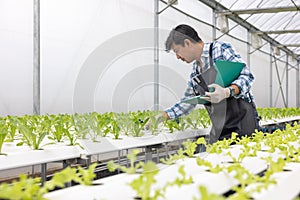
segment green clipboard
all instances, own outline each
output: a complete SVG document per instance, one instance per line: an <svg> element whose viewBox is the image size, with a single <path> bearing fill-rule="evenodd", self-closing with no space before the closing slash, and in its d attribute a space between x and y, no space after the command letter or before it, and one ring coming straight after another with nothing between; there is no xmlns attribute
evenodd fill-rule
<svg viewBox="0 0 300 200"><path fill-rule="evenodd" d="M215 65L215 67L217 71L216 80L215 78L215 83L223 87L226 87L230 85L235 79L237 79L240 73L244 67L245 65L245 63L236 62L220 60L216 60ZM205 104L210 103L202 98L206 97L205 96L199 95L200 96L196 96L182 100L181 102L185 103L196 104Z"/></svg>
<svg viewBox="0 0 300 200"><path fill-rule="evenodd" d="M185 103L196 104L205 104L210 103L202 98L206 97L204 96L198 95L200 96L196 96L182 100L181 102Z"/></svg>

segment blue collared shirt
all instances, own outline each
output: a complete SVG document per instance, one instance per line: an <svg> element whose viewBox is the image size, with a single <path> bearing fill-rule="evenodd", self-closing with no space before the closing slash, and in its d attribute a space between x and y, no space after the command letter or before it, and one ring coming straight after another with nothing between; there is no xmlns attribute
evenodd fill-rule
<svg viewBox="0 0 300 200"><path fill-rule="evenodd" d="M198 88L198 85L191 79L197 74L196 70L200 68L199 67L196 61L193 64L192 70L190 75L190 79L187 84L187 87L185 91L184 96L181 100L174 105L166 109L165 111L172 120L181 116L184 116L188 114L195 108L196 104L181 103L182 100L188 98L195 96L195 92ZM239 87L240 93L233 96L236 98L241 98L249 102L254 101L253 95L250 90L251 87L254 81L254 77L247 65L245 65L238 78L235 81L231 82ZM212 54L214 64L216 60L224 60L236 62L240 62L245 63L240 56L231 45L230 43L226 43L218 41L215 41L213 45ZM204 71L209 68L209 48L211 43L205 43L201 57L203 65L201 69L197 71Z"/></svg>

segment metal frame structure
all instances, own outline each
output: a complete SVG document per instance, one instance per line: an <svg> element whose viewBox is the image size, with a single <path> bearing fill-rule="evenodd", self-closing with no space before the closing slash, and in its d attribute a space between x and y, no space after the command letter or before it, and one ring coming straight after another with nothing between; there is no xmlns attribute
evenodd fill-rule
<svg viewBox="0 0 300 200"><path fill-rule="evenodd" d="M237 38L229 34L230 30L227 31L217 38L216 37L216 30L218 29L216 25L216 19L218 14L226 15L226 17L234 22L238 25L246 29L248 33L247 40L248 41L241 41L247 44L247 62L250 67L250 55L256 51L260 51L266 54L270 55L270 89L269 93L270 97L269 106L271 107L276 106L276 102L278 101L279 96L278 94L275 100L275 104L274 105L273 94L274 87L273 84L273 68L277 69L276 70L277 76L277 80L279 84L278 92L280 91L285 107L288 107L288 92L289 70L293 68L297 71L296 76L296 106L300 108L299 91L300 84L299 77L299 66L300 56L291 51L288 47L299 47L300 44L282 44L277 41L273 38L268 35L271 34L278 34L295 33L299 33L300 31L299 29L291 30L275 30L263 31L254 26L238 15L241 14L257 14L266 13L289 12L299 12L299 6L296 5L291 7L262 8L253 9L235 10L231 10L225 7L221 4L214 0L197 0L200 2L211 8L213 11L212 22L214 23L211 25L212 29L212 35L214 40L221 38L222 36L226 34L233 38L238 39ZM260 48L256 48L254 51L250 52L250 43L251 45L250 36L252 33L255 33L267 42L263 46L270 43L270 52L263 52ZM155 14L155 19L158 20L159 15L165 10L170 7L195 20L203 23L202 21L184 12L173 6L176 0L171 1L167 2L163 0L155 0L155 5L157 5L159 1L167 5L167 6L158 13L158 6L156 7ZM285 93L283 90L282 85L282 78L284 77L280 78L278 70L277 61L285 63L285 68L284 70L286 81ZM274 48L279 48L285 53L286 59L282 61L280 58L276 58L274 52ZM289 55L295 58L298 64L295 66L293 66L288 63L288 59ZM158 21L155 25L155 29L158 30ZM158 46L155 46L155 51L157 51ZM158 62L156 68L154 69L158 70ZM153 41L156 45L157 40ZM155 80L159 80L156 76ZM236 27L235 25L231 30Z"/></svg>

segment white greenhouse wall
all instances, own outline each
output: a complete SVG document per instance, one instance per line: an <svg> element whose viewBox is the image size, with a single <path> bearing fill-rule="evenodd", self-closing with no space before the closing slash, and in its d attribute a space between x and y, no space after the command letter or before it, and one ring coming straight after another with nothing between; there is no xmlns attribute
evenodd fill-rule
<svg viewBox="0 0 300 200"><path fill-rule="evenodd" d="M252 89L257 106L262 107L269 107L269 103L270 99L269 95L270 87L270 57L262 53L262 52L257 51L251 55L251 70L254 75L255 79L255 81L252 87Z"/></svg>
<svg viewBox="0 0 300 200"><path fill-rule="evenodd" d="M153 49L154 1L144 0L46 0L41 2L41 113L67 113L96 111L101 113L109 111L120 112L153 109ZM15 115L32 114L33 94L32 84L33 62L33 1L23 0L0 0L0 52L1 73L0 86L0 115ZM186 23L196 27L203 41L212 41L212 28L194 20L168 7L159 17L160 34L159 39L160 49L160 108L162 109L172 105L183 95L191 66L177 60L174 54L164 52L164 42L170 29L181 23ZM253 86L257 107L269 107L269 56L255 51L251 56L250 66L257 80ZM212 23L212 10L197 1L180 1L177 7L206 22ZM221 40L231 41L247 63L247 45L224 35ZM289 106L295 106L295 70L290 70L289 93ZM231 32L246 41L247 33L245 29L238 27ZM273 68L273 98L275 102L278 85L275 72ZM279 97L277 102L273 106L283 107L283 101ZM281 75L285 64L280 64ZM166 6L160 3L160 10ZM285 78L282 84L285 88Z"/></svg>
<svg viewBox="0 0 300 200"><path fill-rule="evenodd" d="M0 72L1 76L0 81L0 115L20 115L28 113L32 113L32 101L33 91L32 87L33 61L33 9L32 1L12 0L0 0Z"/></svg>

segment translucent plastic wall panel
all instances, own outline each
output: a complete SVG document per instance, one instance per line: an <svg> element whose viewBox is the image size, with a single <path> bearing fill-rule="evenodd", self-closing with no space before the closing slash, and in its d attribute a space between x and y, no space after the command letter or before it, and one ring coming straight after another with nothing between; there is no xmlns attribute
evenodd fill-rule
<svg viewBox="0 0 300 200"><path fill-rule="evenodd" d="M243 41L246 41L247 39L247 30L240 25L236 25L238 24L230 20L228 21L229 23L229 27L228 25L229 31L229 35L230 35ZM227 35L225 34L224 34L219 31L217 31L217 38L220 38L220 40L223 40L223 37ZM218 28L218 23L217 26Z"/></svg>
<svg viewBox="0 0 300 200"><path fill-rule="evenodd" d="M163 51L160 51L160 95L160 109L166 108L173 105L183 97L187 84L191 70L193 64L188 64L176 58L176 55L171 51L167 53ZM201 39L205 42L212 42L212 28L204 24L205 23L198 22L173 9L169 8L163 12L160 16L160 45L163 50L165 41L166 40L171 29L175 27L180 24L187 24L193 27L198 33ZM191 15L198 17L202 21L211 23L212 19L212 13L211 9L200 3L196 1L180 1L177 7L179 9L186 12ZM165 7L165 4L160 4L161 8Z"/></svg>
<svg viewBox="0 0 300 200"><path fill-rule="evenodd" d="M95 95L95 109L99 112L109 111L122 112L147 109L153 109L153 82L154 78L153 43L153 28L142 30L137 29L135 38L129 45L123 39L122 44L127 44L129 49L116 57L103 72L98 80ZM159 108L163 109L172 105L180 99L183 95L191 69L191 65L182 62L178 60L173 52L167 53L164 51L165 47L165 41L171 29L179 24L184 23L189 24L195 28L199 33L203 32L203 39L209 38L211 33L210 27L205 26L170 8L162 13L159 17L159 22L160 26L159 31L160 64L159 69ZM137 49L130 47L141 39L141 37L142 32L146 41L140 42L148 47L143 46ZM117 41L119 38L126 37L127 33L123 32L122 34L114 36ZM211 13L210 10L203 10L201 13L207 17L207 14ZM167 5L160 2L160 11ZM197 3L198 7L194 8L203 9L203 5ZM183 4L179 4L178 8L182 9ZM153 14L149 20L152 23ZM150 27L154 26L151 24ZM109 75L114 74L114 76Z"/></svg>
<svg viewBox="0 0 300 200"><path fill-rule="evenodd" d="M178 5L174 6L177 8L189 14L190 15L195 17L201 20L202 21L212 24L212 9L208 7L204 4L199 1L179 1ZM172 10L171 8L170 10Z"/></svg>
<svg viewBox="0 0 300 200"><path fill-rule="evenodd" d="M0 115L15 115L32 114L32 109L33 89L32 90L33 57L33 1L25 0L0 0L0 53L0 72L1 76L0 81Z"/></svg>
<svg viewBox="0 0 300 200"><path fill-rule="evenodd" d="M153 28L153 21L154 17L153 10L153 1L143 0L118 1L114 0L110 1L92 0L88 1L80 0L72 1L68 0L60 1L47 1L42 4L42 19L43 23L42 32L42 64L43 68L42 75L42 113L74 112L85 112L96 111L101 112L112 111L117 112L142 109L151 109L153 105ZM204 38L209 38L211 30L208 26L203 30L201 25L169 8L160 17L160 39L159 43L161 50L160 90L161 102L160 108L173 104L183 94L188 74L191 66L181 68L170 63L175 62L179 64L174 55L163 53L164 42L170 29L180 23L188 22L192 25L195 24L204 34ZM208 20L207 16L211 11L201 4L198 4L200 13ZM166 6L160 3L160 10ZM181 80L180 86L177 80Z"/></svg>
<svg viewBox="0 0 300 200"><path fill-rule="evenodd" d="M273 64L273 71L272 75L273 79L272 81L273 87L273 97L272 95L273 101L273 107L283 107L285 106L284 103L280 89L280 85L277 77L277 73L276 71L275 64ZM286 75L285 68L286 64L282 62L278 62L277 60L278 71L281 83L282 83L282 87L281 85L283 92L285 98L286 95ZM285 59L284 57L283 59Z"/></svg>
<svg viewBox="0 0 300 200"><path fill-rule="evenodd" d="M254 96L256 104L259 107L269 107L269 103L270 99L269 95L270 91L270 83L269 85L270 79L270 75L269 77L270 71L270 60L269 56L265 54L258 51L257 51L251 55L251 70L255 78L255 81L252 87L252 89Z"/></svg>
<svg viewBox="0 0 300 200"><path fill-rule="evenodd" d="M159 19L160 29L166 30L169 31L173 28L180 24L187 24L193 27L198 33L200 37L204 42L208 42L211 41L212 35L212 28L185 15L171 8L169 8L159 15ZM184 12L193 16L198 17L199 20L212 24L212 10L203 4L199 2L195 1L180 1L178 5L174 6ZM164 45L165 40L168 35L163 35L159 37L161 38L160 39L163 44L161 45ZM164 8L166 5L162 3L160 5L160 9Z"/></svg>
<svg viewBox="0 0 300 200"><path fill-rule="evenodd" d="M91 1L79 0L74 1L68 0L63 1L48 1L42 6L44 25L42 30L44 35L43 46L43 61L44 70L42 74L43 79L42 92L42 112L46 113L69 112L89 112L97 109L97 111L107 111L107 104L111 103L111 99L107 100L107 96L109 96L111 91L104 90L101 86L104 75L112 78L103 84L108 88L112 83L113 78L125 73L131 65L130 61L115 65L115 60L134 49L125 48L135 40L135 34L129 39L116 42L113 38L122 39L123 34L131 31L153 27L153 1L112 1L90 0ZM146 52L145 54L152 57L153 52ZM107 69L117 69L107 74ZM153 38L147 38L153 45ZM125 99L118 99L121 105ZM141 60L139 64L142 65L145 60ZM132 63L137 58L132 57Z"/></svg>
<svg viewBox="0 0 300 200"><path fill-rule="evenodd" d="M218 0L217 2L221 3L222 5L233 10L238 9L246 9L264 8L277 7L292 6L294 5L293 2L296 2L297 5L297 1L283 0L267 0L261 1L255 0L241 1L223 0Z"/></svg>
<svg viewBox="0 0 300 200"><path fill-rule="evenodd" d="M291 107L296 107L297 103L297 90L297 75L298 71L297 68L297 64L296 60L291 57L293 56L289 56L288 61L288 63L292 66L289 66L288 79L288 88L289 102L288 106Z"/></svg>
<svg viewBox="0 0 300 200"><path fill-rule="evenodd" d="M288 103L289 101L288 106L291 107L296 107L296 73L299 72L295 69L291 69L289 70L288 79Z"/></svg>

